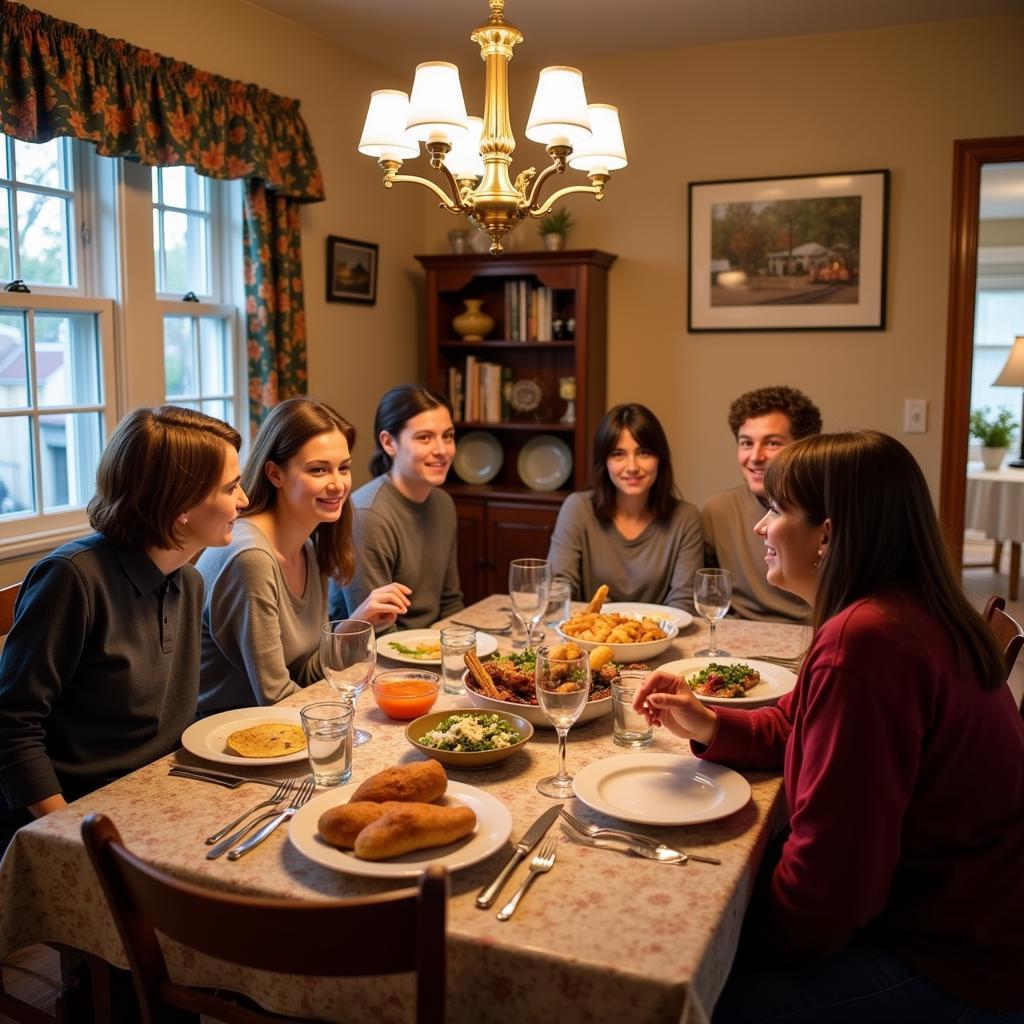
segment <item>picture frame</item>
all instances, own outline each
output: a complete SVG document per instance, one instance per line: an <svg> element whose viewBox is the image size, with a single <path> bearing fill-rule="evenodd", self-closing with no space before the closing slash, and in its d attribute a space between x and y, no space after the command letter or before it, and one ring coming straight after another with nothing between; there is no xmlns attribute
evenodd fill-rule
<svg viewBox="0 0 1024 1024"><path fill-rule="evenodd" d="M378 244L337 236L327 236L327 301L373 305L376 301L378 254Z"/></svg>
<svg viewBox="0 0 1024 1024"><path fill-rule="evenodd" d="M880 170L689 183L688 292L688 328L690 332L877 330L885 329L889 170Z"/></svg>

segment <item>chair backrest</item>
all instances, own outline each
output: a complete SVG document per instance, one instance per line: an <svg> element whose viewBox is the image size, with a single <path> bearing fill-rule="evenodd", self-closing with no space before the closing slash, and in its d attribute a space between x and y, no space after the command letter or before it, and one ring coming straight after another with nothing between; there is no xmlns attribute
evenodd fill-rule
<svg viewBox="0 0 1024 1024"><path fill-rule="evenodd" d="M103 814L89 814L82 824L82 836L124 944L145 1024L165 1020L167 1006L210 1015L227 1022L260 1020L259 1011L241 1009L223 996L171 981L155 930L203 954L258 969L285 973L340 977L417 972L417 1022L443 1021L445 1000L447 875L443 868L431 867L422 877L417 889L347 900L309 901L255 898L203 888L172 877L136 857L124 845L114 824ZM279 1015L266 1013L265 1020L282 1020Z"/></svg>
<svg viewBox="0 0 1024 1024"><path fill-rule="evenodd" d="M21 586L21 582L0 588L0 636L4 636L10 632L14 617L14 608Z"/></svg>
<svg viewBox="0 0 1024 1024"><path fill-rule="evenodd" d="M1003 597L994 594L987 602L983 614L999 645L1003 648L1006 668L1006 677L1008 678L1024 642L1024 628L1005 611L1005 601ZM1021 712L1024 716L1024 697L1022 699Z"/></svg>

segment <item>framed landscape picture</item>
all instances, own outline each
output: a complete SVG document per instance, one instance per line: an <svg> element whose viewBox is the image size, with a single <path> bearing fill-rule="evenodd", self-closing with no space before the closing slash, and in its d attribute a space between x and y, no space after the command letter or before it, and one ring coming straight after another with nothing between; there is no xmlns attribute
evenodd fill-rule
<svg viewBox="0 0 1024 1024"><path fill-rule="evenodd" d="M774 178L689 183L689 272L688 325L691 332L716 331L877 330L885 327L887 221L889 172L884 170Z"/></svg>
<svg viewBox="0 0 1024 1024"><path fill-rule="evenodd" d="M376 299L378 247L375 243L361 242L337 236L328 236L327 245L328 250L327 301L374 304Z"/></svg>

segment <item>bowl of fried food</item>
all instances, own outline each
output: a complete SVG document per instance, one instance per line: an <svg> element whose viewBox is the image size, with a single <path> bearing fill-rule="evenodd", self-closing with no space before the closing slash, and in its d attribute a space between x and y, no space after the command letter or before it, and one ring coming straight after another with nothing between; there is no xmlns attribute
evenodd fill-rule
<svg viewBox="0 0 1024 1024"><path fill-rule="evenodd" d="M436 712L422 716L409 724L405 731L406 737L419 752L450 768L465 770L474 770L488 767L501 762L523 749L533 734L533 725L521 715L505 711L460 709Z"/></svg>
<svg viewBox="0 0 1024 1024"><path fill-rule="evenodd" d="M472 652L466 656L467 671L464 676L467 697L474 706L484 709L520 715L535 727L554 729L537 704L535 679L536 663L536 651L528 649L522 652L500 655L483 664ZM620 668L637 666L620 666L614 663L611 649L606 647L589 651L592 683L588 701L576 724L589 722L611 712L611 681L618 676Z"/></svg>

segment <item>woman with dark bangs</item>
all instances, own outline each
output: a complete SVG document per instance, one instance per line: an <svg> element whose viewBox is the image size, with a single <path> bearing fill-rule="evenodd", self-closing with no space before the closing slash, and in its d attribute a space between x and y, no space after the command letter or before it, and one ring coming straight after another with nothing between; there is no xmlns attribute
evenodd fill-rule
<svg viewBox="0 0 1024 1024"><path fill-rule="evenodd" d="M569 581L574 599L589 599L601 584L607 584L611 601L656 603L693 611L693 581L696 570L703 565L703 543L700 516L695 506L680 499L676 491L668 442L660 422L648 408L636 403L616 405L604 417L595 434L593 462L594 489L570 495L559 512L548 555L554 577Z"/></svg>
<svg viewBox="0 0 1024 1024"><path fill-rule="evenodd" d="M768 582L803 597L813 608L814 639L794 690L774 706L750 711L700 704L683 677L656 671L637 692L636 709L691 744L696 755L745 769L783 771L790 820L779 854L767 858L748 915L737 961L713 1016L714 1024L874 1022L949 1024L1024 1020L1024 724L1006 684L1004 658L984 620L965 597L936 521L924 475L905 446L885 434L867 432L810 436L785 447L766 468L767 513L754 529L764 540Z"/></svg>
<svg viewBox="0 0 1024 1024"><path fill-rule="evenodd" d="M13 624L0 658L0 854L17 828L173 751L179 744L182 731L194 720L199 679L202 579L189 562L203 548L229 544L237 515L246 503L239 472L240 436L232 427L203 413L173 406L134 410L121 421L99 459L95 494L87 508L94 534L61 546L32 566L20 589Z"/></svg>
<svg viewBox="0 0 1024 1024"><path fill-rule="evenodd" d="M272 410L259 431L241 481L251 501L228 548L205 551L196 564L207 585L203 617L200 713L207 714L239 707L271 704L323 677L319 656L321 626L327 619L327 579L333 576L346 581L353 573L352 512L347 500L351 490L351 452L356 436L354 427L327 404L304 397L285 400ZM374 589L350 615L375 624L389 624L405 606L394 585Z"/></svg>

